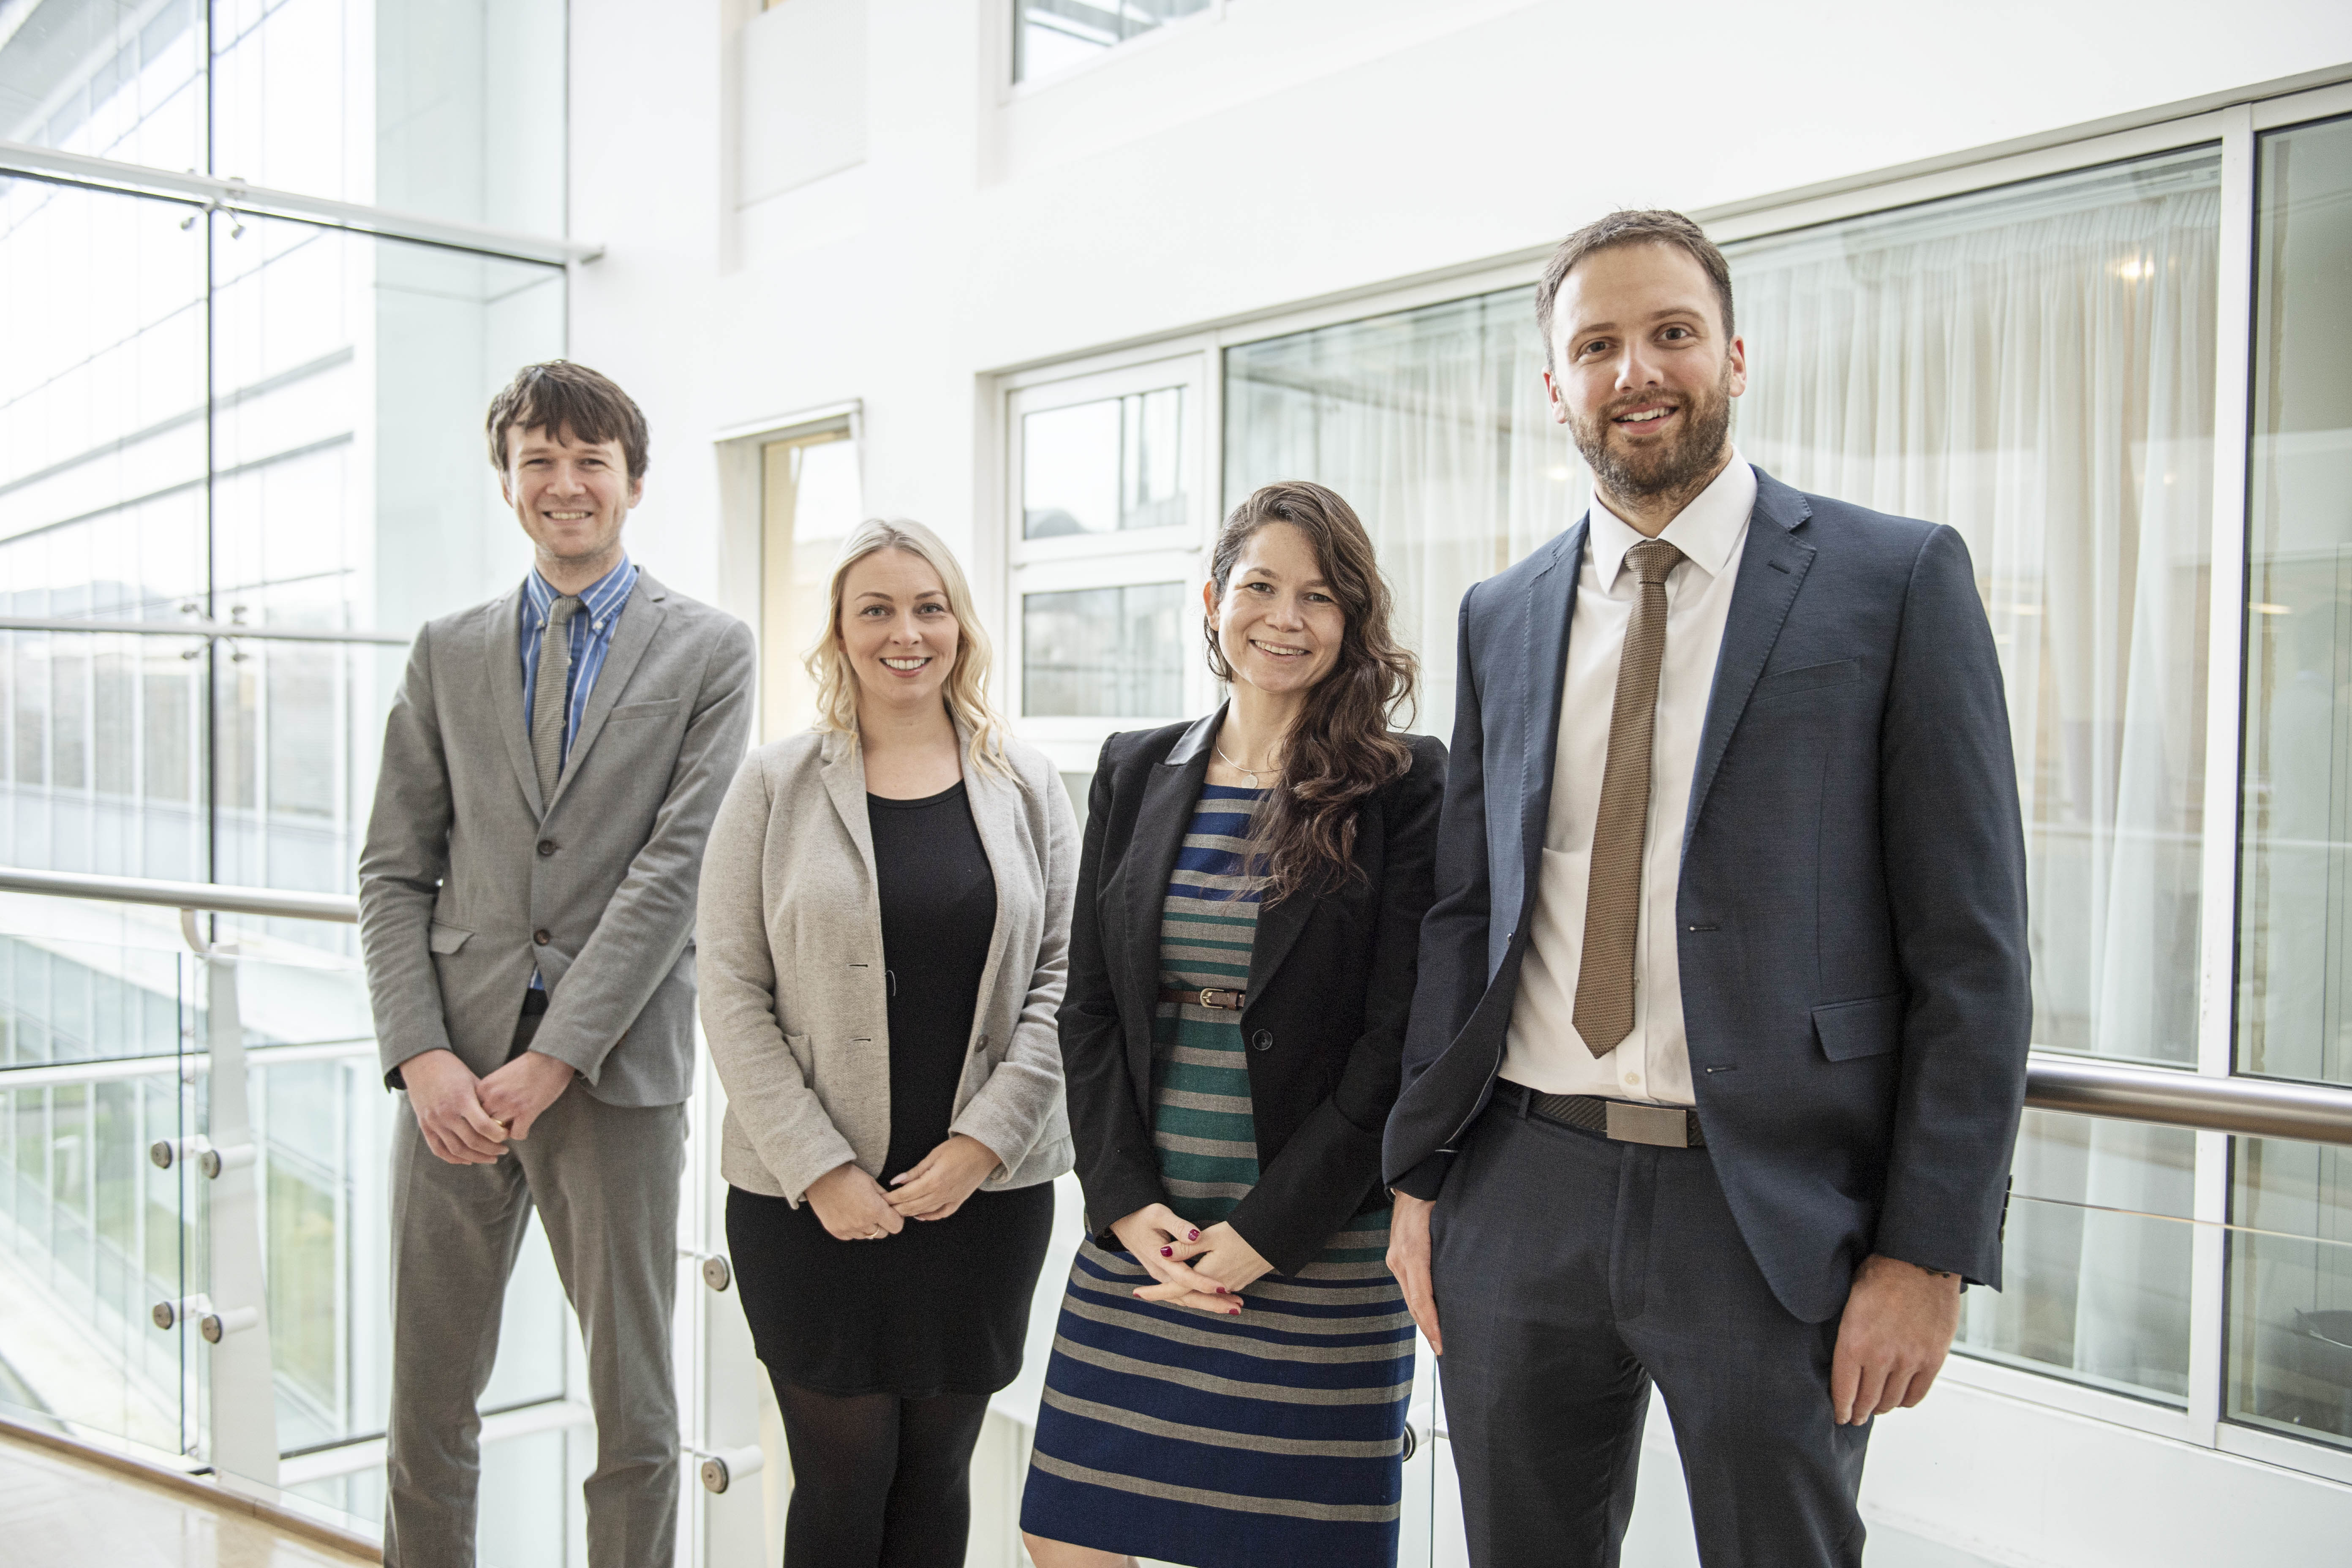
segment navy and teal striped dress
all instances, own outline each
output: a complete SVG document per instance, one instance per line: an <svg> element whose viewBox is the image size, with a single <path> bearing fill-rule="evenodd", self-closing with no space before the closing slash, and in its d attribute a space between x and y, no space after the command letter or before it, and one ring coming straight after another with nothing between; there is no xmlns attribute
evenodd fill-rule
<svg viewBox="0 0 2352 1568"><path fill-rule="evenodd" d="M1385 1261L1387 1214L1351 1220L1297 1275L1269 1274L1243 1291L1243 1314L1231 1318L1134 1299L1132 1289L1152 1281L1131 1257L1084 1243L1070 1274L1040 1410L1021 1527L1039 1537L1202 1568L1393 1565L1398 1552L1402 1442L1415 1352L1412 1324ZM1244 1041L1234 1012L1160 1003L1154 1022L1153 1134L1161 1182L1177 1214L1201 1226L1226 1219L1259 1178ZM1205 786L1162 903L1162 986L1246 986L1261 888L1243 855L1251 816L1265 792Z"/></svg>

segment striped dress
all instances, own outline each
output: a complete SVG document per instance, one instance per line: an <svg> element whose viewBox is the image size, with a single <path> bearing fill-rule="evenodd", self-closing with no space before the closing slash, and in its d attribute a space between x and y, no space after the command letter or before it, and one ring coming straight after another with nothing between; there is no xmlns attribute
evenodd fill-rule
<svg viewBox="0 0 2352 1568"><path fill-rule="evenodd" d="M1270 1273L1243 1291L1244 1314L1228 1318L1135 1300L1130 1291L1151 1279L1131 1258L1084 1243L1070 1275L1041 1405L1021 1527L1038 1537L1202 1568L1393 1565L1398 1552L1403 1430L1413 1368L1413 1328L1385 1261L1387 1214L1352 1220L1296 1276ZM1160 1003L1154 1022L1153 1135L1161 1181L1175 1212L1202 1227L1228 1217L1259 1178L1244 1039L1234 1012ZM1240 853L1262 791L1205 786L1164 898L1160 945L1163 986L1246 986L1260 892Z"/></svg>

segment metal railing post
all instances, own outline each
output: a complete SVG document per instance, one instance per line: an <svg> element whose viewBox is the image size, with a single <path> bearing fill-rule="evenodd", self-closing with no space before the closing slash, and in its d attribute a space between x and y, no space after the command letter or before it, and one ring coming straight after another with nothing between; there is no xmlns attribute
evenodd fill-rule
<svg viewBox="0 0 2352 1568"><path fill-rule="evenodd" d="M220 1159L211 1181L191 1184L203 1192L207 1207L210 1271L207 1291L211 1308L195 1325L210 1345L209 1458L215 1472L275 1488L278 1482L279 1447L276 1415L273 1354L268 1309L257 1161L248 1157ZM253 1145L235 950L204 941L195 910L182 910L183 931L206 970L206 1044L209 1061L206 1138L215 1152L245 1154Z"/></svg>

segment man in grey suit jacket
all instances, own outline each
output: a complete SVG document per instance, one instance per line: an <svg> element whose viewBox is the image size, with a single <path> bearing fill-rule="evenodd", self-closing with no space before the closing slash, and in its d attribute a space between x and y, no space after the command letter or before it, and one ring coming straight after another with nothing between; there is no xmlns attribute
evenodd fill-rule
<svg viewBox="0 0 2352 1568"><path fill-rule="evenodd" d="M506 1282L535 1207L583 1332L599 1458L585 1484L590 1562L597 1568L644 1568L673 1560L678 1486L677 1403L670 1372L678 1196L693 1063L695 900L701 858L714 814L742 756L751 720L754 640L740 622L665 588L627 559L619 537L647 467L646 421L620 387L587 368L557 362L527 367L490 406L490 456L537 560L526 581L502 598L429 623L419 635L388 721L380 778L360 870L361 931L385 1082L404 1092L392 1157L393 1372L383 1560L408 1568L474 1563L480 1397L494 1364Z"/></svg>
<svg viewBox="0 0 2352 1568"><path fill-rule="evenodd" d="M1398 1198L1390 1259L1440 1361L1473 1563L1483 1568L1616 1564L1654 1384L1674 1417L1703 1563L1814 1568L1859 1563L1864 1533L1855 1503L1871 1417L1923 1398L1954 1337L1963 1279L1998 1285L2006 1173L2021 1109L2030 1019L2021 826L2000 670L1965 546L1954 531L1799 493L1744 462L1728 441L1729 406L1747 377L1725 260L1695 225L1673 213L1617 213L1569 238L1538 287L1553 405L1595 471L1586 520L1468 594L1461 609L1459 710L1402 1092L1385 1134L1385 1167Z"/></svg>

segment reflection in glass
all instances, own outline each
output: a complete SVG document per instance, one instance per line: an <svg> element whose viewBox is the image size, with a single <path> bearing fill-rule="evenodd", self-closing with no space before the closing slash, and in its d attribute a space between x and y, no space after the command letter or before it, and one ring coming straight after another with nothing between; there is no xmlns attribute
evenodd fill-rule
<svg viewBox="0 0 2352 1568"><path fill-rule="evenodd" d="M1014 81L1028 80L1091 59L1120 43L1180 19L1210 11L1214 0L1018 0L1014 19Z"/></svg>
<svg viewBox="0 0 2352 1568"><path fill-rule="evenodd" d="M1029 717L1092 716L1172 718L1183 712L1181 658L1184 584L1160 584L1029 594L1023 596L1023 712Z"/></svg>
<svg viewBox="0 0 2352 1568"><path fill-rule="evenodd" d="M2253 426L2250 462L2238 1064L2242 1071L2352 1084L2352 1006L2347 1006L2352 946L2352 511L2345 502L2352 484L2352 120L2338 120L2264 136L2259 152Z"/></svg>
<svg viewBox="0 0 2352 1568"><path fill-rule="evenodd" d="M1184 388L1172 387L1025 415L1023 423L1024 537L1034 539L1181 525L1187 518L1181 466Z"/></svg>
<svg viewBox="0 0 2352 1568"><path fill-rule="evenodd" d="M2002 1291L1969 1291L1958 1346L1969 1353L2117 1392L2185 1407L2189 1376L2195 1134L2183 1130L2029 1110L2020 1133L2004 1236Z"/></svg>
<svg viewBox="0 0 2352 1568"><path fill-rule="evenodd" d="M2275 1140L2237 1140L2231 1210L2236 1230L2231 1237L2229 1415L2233 1419L2352 1446L2352 1150Z"/></svg>
<svg viewBox="0 0 2352 1568"><path fill-rule="evenodd" d="M164 0L160 5L137 0L33 1L0 10L0 139L176 170L201 167L205 161L203 5L198 0Z"/></svg>

